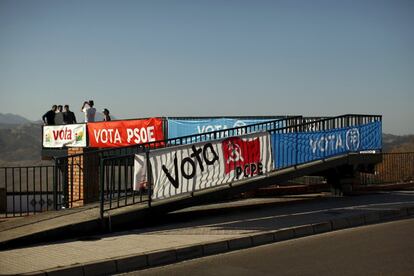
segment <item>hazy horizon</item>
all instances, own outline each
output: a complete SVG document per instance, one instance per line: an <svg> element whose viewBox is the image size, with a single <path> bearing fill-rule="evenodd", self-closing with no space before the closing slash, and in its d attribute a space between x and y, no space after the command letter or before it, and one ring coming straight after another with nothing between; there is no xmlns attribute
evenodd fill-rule
<svg viewBox="0 0 414 276"><path fill-rule="evenodd" d="M69 104L80 122L83 117L79 110L84 100L94 99L97 111L107 108L120 119L159 116L299 115L308 116L331 116L351 113L383 115L383 132L400 135L414 134L414 90L414 1L404 0L316 1L243 1L182 1L103 1L1 0L0 5L0 112L20 115L36 122L54 104Z"/></svg>

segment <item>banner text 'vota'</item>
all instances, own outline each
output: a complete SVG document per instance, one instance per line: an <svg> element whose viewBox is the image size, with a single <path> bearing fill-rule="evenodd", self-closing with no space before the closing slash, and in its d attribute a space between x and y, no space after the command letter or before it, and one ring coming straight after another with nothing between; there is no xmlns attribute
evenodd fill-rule
<svg viewBox="0 0 414 276"><path fill-rule="evenodd" d="M224 118L216 119L215 117L210 119L204 119L184 120L168 119L168 134L169 138L175 138L189 135L206 133L211 132L246 126L249 125L270 121L273 119L246 119ZM282 127L283 123L281 122L275 127ZM235 133L232 135L239 135L245 133ZM257 128L261 130L267 130L263 127L264 128Z"/></svg>
<svg viewBox="0 0 414 276"><path fill-rule="evenodd" d="M377 150L382 148L381 122L374 122L359 126L335 129L327 131L319 131L303 133L284 133L272 135L272 144L275 168L282 168L304 163L329 157L349 152L372 150Z"/></svg>
<svg viewBox="0 0 414 276"><path fill-rule="evenodd" d="M150 118L152 119L138 120L115 121L88 123L88 127L89 147L99 147L103 148L112 147L119 147L145 143L149 142L160 141L164 139L162 124L162 119L158 118Z"/></svg>
<svg viewBox="0 0 414 276"><path fill-rule="evenodd" d="M244 178L263 174L272 169L272 159L270 147L270 139L269 134L265 133L241 137L235 137L207 143L200 143L168 149L164 149L150 152L150 159L154 184L154 188L153 199L167 198L176 195L216 186ZM135 162L135 166L144 167L145 162ZM139 169L135 169L135 174L139 173Z"/></svg>
<svg viewBox="0 0 414 276"><path fill-rule="evenodd" d="M74 147L86 147L86 124L70 124L66 125L43 126L43 147L48 148Z"/></svg>

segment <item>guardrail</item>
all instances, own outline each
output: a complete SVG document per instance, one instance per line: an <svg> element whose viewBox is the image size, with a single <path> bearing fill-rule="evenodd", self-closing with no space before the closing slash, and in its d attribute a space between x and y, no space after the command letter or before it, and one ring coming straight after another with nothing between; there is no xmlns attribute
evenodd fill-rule
<svg viewBox="0 0 414 276"><path fill-rule="evenodd" d="M133 168L134 154L162 147L169 147L191 143L219 139L232 136L266 130L274 134L293 134L304 133L356 126L372 122L381 121L381 116L361 115L345 115L331 118L304 118L300 116L295 116L252 125L187 136L122 148L95 150L55 159L55 166L4 167L0 168L0 216L23 216L49 210L76 207L78 202L94 202L101 201L103 211L139 202L148 202L151 187L142 186L139 190L133 190ZM100 183L93 189L87 187L81 190L80 179L83 178ZM368 182L378 184L382 181L392 181L389 176L381 178L370 176L366 176ZM90 161L91 167L81 167L85 158ZM385 165L384 173L378 170L378 175L382 175L394 165ZM401 173L399 179L405 180L409 179ZM298 160L296 156L289 159ZM410 157L402 162L408 162ZM101 167L100 171L95 168ZM285 127L280 127L281 123ZM403 167L403 163L398 166Z"/></svg>
<svg viewBox="0 0 414 276"><path fill-rule="evenodd" d="M62 197L62 190L53 185L56 175L56 166L26 166L24 167L0 167L0 217L12 217L28 215L50 210L55 210L58 202Z"/></svg>
<svg viewBox="0 0 414 276"><path fill-rule="evenodd" d="M365 186L374 185L392 184L407 183L414 183L414 152L407 152L403 153L382 153L382 162L376 165L374 174L362 173L360 175L360 179L361 185L367 185Z"/></svg>
<svg viewBox="0 0 414 276"><path fill-rule="evenodd" d="M81 179L86 179L90 182L99 181L103 176L110 175L107 171L103 174L98 171L100 160L104 159L109 160L116 160L120 156L127 156L132 157L137 153L141 152L146 149L162 148L188 144L216 139L261 131L276 129L281 126L286 127L300 123L304 120L302 116L286 117L285 118L229 129L225 129L216 131L190 135L186 136L141 144L120 148L115 148L92 150L86 150L82 153L61 157L55 158L55 166L58 168L57 187L63 187L63 199L58 204L58 208L63 207L69 208L78 206L82 202L95 202L99 201L99 190L92 187L100 187L95 184L81 186ZM125 182L125 184L121 184L120 189L124 192L120 193L107 189L113 187L113 184L107 183L100 188L111 203L115 199L114 194L121 198L126 197L135 197L135 193L129 188L129 184ZM110 170L117 172L118 170L114 168L115 165L108 163L104 163L100 170ZM85 159L88 159L89 167L83 167L81 171L76 169L79 164L83 164ZM125 161L129 166L133 166L133 162L129 161ZM145 194L141 193L139 197L144 198ZM117 177L110 181L116 181Z"/></svg>
<svg viewBox="0 0 414 276"><path fill-rule="evenodd" d="M108 135L112 137L112 132L106 132L106 126L112 130L125 127L124 123L129 126L142 128L143 125L152 127L152 135L156 135L160 140L162 135L163 139L175 138L187 135L218 130L223 128L231 128L259 123L296 117L303 117L295 115L284 115L282 116L225 116L221 117L217 116L211 117L165 117L143 118L120 120L114 120L102 126L97 126L100 122L69 124L46 126L42 126L42 136L43 138L42 149L46 157L53 153L68 147L107 147L107 141ZM139 139L143 135L147 139L148 132L144 133L131 133L133 137ZM128 142L123 142L119 139L113 139L118 141L124 147ZM98 130L96 138L94 135L90 136L89 134ZM133 122L133 125L128 123Z"/></svg>
<svg viewBox="0 0 414 276"><path fill-rule="evenodd" d="M301 118L296 118L294 122L285 127L263 128L258 126L263 124L239 128L222 130L213 132L196 135L192 135L169 140L165 146L170 146L185 145L189 143L202 142L214 140L232 136L237 136L243 134L240 130L247 128L252 128L249 133L266 130L272 134L292 134L293 139L298 139L297 133L311 133L317 131L323 131L353 127L375 122L381 122L381 116L361 115L345 115L336 117L317 120L306 121ZM101 173L100 178L101 201L101 215L106 211L123 206L136 203L137 201L129 199L129 197L135 198L135 192L133 188L133 177L131 176L122 183L122 181L114 182L114 178L108 176L108 170L127 170L131 171L134 163L134 154L125 154L127 155L104 158L101 159L100 168ZM296 150L287 151L280 155L282 159L290 162L282 162L283 165L277 168L278 169L311 161L306 159L300 159ZM151 203L152 186L148 183L147 186L140 187L139 194L140 202L148 202L149 206ZM147 155L147 163L149 152L156 148L151 143L142 146L141 150L137 153L145 151ZM333 153L327 150L321 152L318 158L322 159L331 156ZM147 176L152 177L149 169L151 165L147 164ZM277 148L276 151L284 150L282 148ZM298 145L293 142L295 148ZM127 166L131 168L121 168ZM110 188L117 187L116 190ZM151 183L151 179L147 182Z"/></svg>

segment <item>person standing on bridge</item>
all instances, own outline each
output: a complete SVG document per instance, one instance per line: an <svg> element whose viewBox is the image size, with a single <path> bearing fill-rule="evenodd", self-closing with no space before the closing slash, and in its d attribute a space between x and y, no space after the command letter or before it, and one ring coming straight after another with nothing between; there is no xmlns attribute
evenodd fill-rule
<svg viewBox="0 0 414 276"><path fill-rule="evenodd" d="M94 122L95 120L96 109L92 106L94 106L94 101L92 100L88 100L90 101L85 101L82 106L81 111L84 112L85 116L85 122Z"/></svg>
<svg viewBox="0 0 414 276"><path fill-rule="evenodd" d="M110 113L108 109L106 107L103 111L104 117L104 121L111 121L111 118L109 114Z"/></svg>
<svg viewBox="0 0 414 276"><path fill-rule="evenodd" d="M75 112L70 111L69 106L70 105L65 105L64 108L63 116L64 118L64 123L67 124L73 124L77 123L75 114L73 113Z"/></svg>
<svg viewBox="0 0 414 276"><path fill-rule="evenodd" d="M63 107L62 105L58 105L55 115L55 123L56 125L60 125L64 124Z"/></svg>
<svg viewBox="0 0 414 276"><path fill-rule="evenodd" d="M57 105L53 105L51 110L50 110L43 115L42 117L42 121L43 121L45 125L55 125L55 113L57 109Z"/></svg>

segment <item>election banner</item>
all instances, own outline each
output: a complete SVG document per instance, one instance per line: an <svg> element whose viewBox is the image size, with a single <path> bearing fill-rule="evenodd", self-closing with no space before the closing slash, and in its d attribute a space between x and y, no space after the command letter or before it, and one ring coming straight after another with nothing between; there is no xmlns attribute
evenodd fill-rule
<svg viewBox="0 0 414 276"><path fill-rule="evenodd" d="M271 139L275 168L279 169L291 166L338 155L350 152L364 152L374 150L382 149L382 131L380 122L374 122L365 125L335 129L326 131L305 132L295 133L276 133L272 135Z"/></svg>
<svg viewBox="0 0 414 276"><path fill-rule="evenodd" d="M246 119L224 118L212 118L210 119L179 120L175 119L168 119L168 138L174 138L186 136L196 134L201 134L216 131L230 129L250 125L267 122L274 120L277 120L277 118L273 119ZM236 133L229 133L228 135L224 135L224 132L222 137L246 134L240 131ZM282 123L285 121L280 121L276 127L281 127L286 126ZM266 130L266 126L262 127L258 127L257 131L262 131Z"/></svg>
<svg viewBox="0 0 414 276"><path fill-rule="evenodd" d="M86 124L70 124L66 125L43 126L43 140L42 144L44 148L51 148L74 147L86 147Z"/></svg>
<svg viewBox="0 0 414 276"><path fill-rule="evenodd" d="M151 166L153 185L152 199L157 200L216 186L247 178L265 174L273 168L270 141L270 135L267 133L257 133L255 134L229 138L210 142L199 143L171 148L159 149L149 153L149 159ZM145 182L146 177L141 177L143 171L146 167L145 158L142 154L136 155L135 170L135 179L136 183Z"/></svg>
<svg viewBox="0 0 414 276"><path fill-rule="evenodd" d="M135 155L134 164L134 178L133 189L137 191L144 190L148 188L147 164L146 154L145 152L143 153L137 154Z"/></svg>
<svg viewBox="0 0 414 276"><path fill-rule="evenodd" d="M151 119L118 121L100 122L88 123L88 128L89 146L92 147L106 148L115 147L120 147L151 142L164 140L162 124L163 126L162 119L158 118L149 118Z"/></svg>

